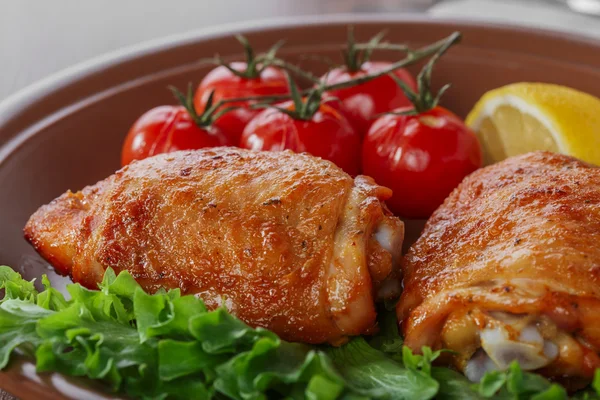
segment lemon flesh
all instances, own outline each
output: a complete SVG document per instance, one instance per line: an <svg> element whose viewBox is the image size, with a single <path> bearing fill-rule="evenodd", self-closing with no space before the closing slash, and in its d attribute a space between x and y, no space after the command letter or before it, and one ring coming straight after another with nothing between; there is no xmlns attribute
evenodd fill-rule
<svg viewBox="0 0 600 400"><path fill-rule="evenodd" d="M600 165L600 99L585 93L559 85L539 83L518 83L499 88L486 93L477 103L466 119L466 123L478 134L483 150L485 164L491 164L512 156L538 150L546 150L570 155L591 163Z"/></svg>

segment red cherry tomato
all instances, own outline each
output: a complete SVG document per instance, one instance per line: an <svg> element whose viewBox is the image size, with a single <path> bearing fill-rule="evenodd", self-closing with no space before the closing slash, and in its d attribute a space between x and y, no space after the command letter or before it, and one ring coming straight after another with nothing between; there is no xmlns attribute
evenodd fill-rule
<svg viewBox="0 0 600 400"><path fill-rule="evenodd" d="M234 145L227 136L216 126L200 127L195 123L185 108L181 106L159 106L148 111L139 118L130 129L126 138L122 149L121 164L125 166L135 160L143 159L157 154L190 149Z"/></svg>
<svg viewBox="0 0 600 400"><path fill-rule="evenodd" d="M196 110L204 110L211 92L214 91L213 101L216 103L224 99L285 94L289 93L288 82L283 71L274 67L267 67L255 78L251 79L238 76L223 66L219 66L208 73L200 83L195 93L194 102ZM215 125L220 127L223 131L232 136L232 140L236 145L247 123L262 110L248 109L249 102L228 103L227 106L241 106L243 107L226 113L215 121ZM229 66L238 71L246 71L247 62L233 62Z"/></svg>
<svg viewBox="0 0 600 400"><path fill-rule="evenodd" d="M288 149L298 152L307 152L311 154L333 162L348 173L352 175L358 175L360 167L360 136L342 114L338 111L326 104L322 104L310 120L298 120L278 110L270 108L263 111L259 114L246 126L241 139L240 147L255 150L267 150L278 151ZM293 111L295 106L291 100L278 106Z"/></svg>
<svg viewBox="0 0 600 400"><path fill-rule="evenodd" d="M346 111L347 118L355 127L361 135L365 134L376 115L398 108L411 105L409 101L392 77L385 75L366 83L348 88L329 91L327 95L336 97L341 100L343 107ZM389 67L392 63L386 62L367 61L363 63L360 70L355 72L349 72L346 66L334 69L321 78L329 85L344 82L369 74L373 74ZM395 75L414 90L418 89L416 83L409 71L402 69L394 70Z"/></svg>
<svg viewBox="0 0 600 400"><path fill-rule="evenodd" d="M415 218L428 218L466 175L482 166L482 155L479 143L475 135L463 122L460 118L446 109L438 106L418 115L405 116L397 115L383 115L375 121L366 135L363 145L363 173L374 178L378 184L388 187L393 190L393 196L387 203L391 210L402 217Z"/></svg>

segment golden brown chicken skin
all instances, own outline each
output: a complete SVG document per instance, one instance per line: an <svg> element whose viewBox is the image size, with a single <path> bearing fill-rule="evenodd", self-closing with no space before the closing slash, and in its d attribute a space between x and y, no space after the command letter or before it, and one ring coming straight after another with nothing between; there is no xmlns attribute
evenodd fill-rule
<svg viewBox="0 0 600 400"><path fill-rule="evenodd" d="M570 157L543 152L536 152L513 158L480 170L467 177L428 221L420 239L412 246L403 263L404 289L397 311L407 345L416 351L425 346L450 349L457 352L452 361L473 380L478 380L486 370L506 368L511 361L518 360L522 367L578 386L590 378L600 363L598 352L600 348L600 170Z"/></svg>
<svg viewBox="0 0 600 400"><path fill-rule="evenodd" d="M399 291L398 261L403 237L403 223L389 213L382 202L391 196L391 190L378 186L368 177L352 178L332 163L307 155L288 152L253 152L229 147L161 155L131 164L105 180L76 193L68 192L36 212L25 226L25 237L61 273L70 275L74 281L93 288L101 281L105 269L128 270L148 292L163 288L180 288L183 293L199 295L210 309L223 305L250 325L269 328L289 341L342 343L346 337L371 332L376 324L375 303L378 296L392 296Z"/></svg>

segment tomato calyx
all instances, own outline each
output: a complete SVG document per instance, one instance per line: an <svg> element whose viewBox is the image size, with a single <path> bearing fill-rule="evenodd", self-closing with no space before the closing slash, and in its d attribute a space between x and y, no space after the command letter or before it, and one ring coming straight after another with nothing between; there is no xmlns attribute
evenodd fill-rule
<svg viewBox="0 0 600 400"><path fill-rule="evenodd" d="M377 47L383 39L386 34L386 31L381 31L370 39L362 49L355 41L354 30L353 26L349 26L347 33L347 45L346 49L342 50L343 57L346 67L349 72L355 72L359 71L364 63L370 60L372 53Z"/></svg>
<svg viewBox="0 0 600 400"><path fill-rule="evenodd" d="M410 57L414 56L416 52L406 45L402 44L391 43L383 40L388 31L384 30L373 36L367 43L357 43L355 40L353 27L351 25L348 29L348 36L346 48L342 52L345 66L348 72L354 73L360 71L362 66L370 60L374 50L388 50L404 52Z"/></svg>
<svg viewBox="0 0 600 400"><path fill-rule="evenodd" d="M264 70L264 69L274 64L275 60L279 60L276 57L276 53L283 45L285 41L281 40L275 43L267 52L256 55L251 45L245 36L241 35L234 36L243 47L246 59L246 66L245 70L241 70L234 68L219 55L217 54L214 59L215 63L228 69L232 74L245 79L257 79Z"/></svg>
<svg viewBox="0 0 600 400"><path fill-rule="evenodd" d="M407 84L393 74L388 74L402 90L407 98L414 107L408 109L389 112L384 114L403 115L419 115L435 108L443 95L451 86L449 83L441 87L437 94L434 94L431 88L431 77L433 68L435 64L439 59L450 47L447 43L438 50L422 68L417 77L417 92L413 91Z"/></svg>
<svg viewBox="0 0 600 400"><path fill-rule="evenodd" d="M193 90L191 82L188 86L187 94L184 94L175 87L170 85L169 88L182 107L183 106L196 125L201 128L206 128L211 126L215 120L227 112L240 108L239 106L231 106L223 108L217 112L217 110L223 106L222 102L214 103L214 90L210 92L208 99L207 99L205 108L201 114L199 114L194 106Z"/></svg>
<svg viewBox="0 0 600 400"><path fill-rule="evenodd" d="M310 121L315 114L320 108L322 104L322 99L325 88L324 82L306 91L300 92L297 87L297 85L291 76L289 72L285 72L290 91L290 95L293 105L293 109L284 108L276 105L268 104L258 104L253 107L258 108L273 108L287 115L296 120ZM334 98L328 98L327 101L337 100ZM307 94L303 97L303 93Z"/></svg>
<svg viewBox="0 0 600 400"><path fill-rule="evenodd" d="M218 54L213 58L204 60L223 67L230 71L234 75L244 79L257 79L266 68L271 67L278 67L291 72L296 75L312 83L318 83L319 79L311 73L283 59L277 57L277 52L284 44L286 40L281 40L277 42L265 53L260 53L256 55L251 45L245 36L241 35L234 36L240 43L244 49L246 69L242 70L234 68L231 64L227 62Z"/></svg>

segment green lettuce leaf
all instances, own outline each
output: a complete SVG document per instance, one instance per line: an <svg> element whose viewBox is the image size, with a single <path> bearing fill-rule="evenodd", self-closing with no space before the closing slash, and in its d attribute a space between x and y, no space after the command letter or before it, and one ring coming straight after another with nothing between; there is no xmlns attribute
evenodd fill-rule
<svg viewBox="0 0 600 400"><path fill-rule="evenodd" d="M439 390L436 396L436 400L482 400L485 398L477 392L473 387L473 383L469 381L466 377L458 372L448 368L433 367L431 371L431 375L440 385Z"/></svg>
<svg viewBox="0 0 600 400"><path fill-rule="evenodd" d="M591 386L596 393L596 394L600 396L600 369L597 369L595 372L592 384L591 385Z"/></svg>
<svg viewBox="0 0 600 400"><path fill-rule="evenodd" d="M389 356L400 361L402 360L403 344L403 340L399 333L397 319L395 310L389 310L384 307L380 307L378 310L378 318L379 332L369 340L369 344L373 347L385 353Z"/></svg>
<svg viewBox="0 0 600 400"><path fill-rule="evenodd" d="M15 299L19 299L34 302L37 295L37 290L35 289L33 281L30 282L23 279L19 273L7 266L0 266L0 290L4 289L4 300Z"/></svg>
<svg viewBox="0 0 600 400"><path fill-rule="evenodd" d="M559 385L551 383L546 379L539 375L522 371L518 363L513 361L508 370L503 372L497 371L488 372L482 379L479 384L473 386L481 396L485 398L504 399L556 400L568 399L566 390Z"/></svg>
<svg viewBox="0 0 600 400"><path fill-rule="evenodd" d="M347 394L346 385L325 353L312 347L284 342L268 330L251 328L222 309L208 312L203 302L194 296L181 296L179 290L161 291L152 295L146 294L126 271L117 275L108 269L98 290L89 290L77 284L68 285L69 300L50 286L46 276L42 279L45 289L39 294L31 282L26 281L8 267L0 267L0 284L6 293L0 304L0 360L3 368L7 364L11 353L17 348L35 356L38 371L54 371L75 376L85 376L105 382L112 390L124 393L134 398L153 399L200 399L223 398L246 399L288 398L295 399L335 399Z"/></svg>
<svg viewBox="0 0 600 400"><path fill-rule="evenodd" d="M425 365L427 361L421 356L414 355L407 350L405 352L411 364L408 368L372 347L362 338L356 338L340 348L330 348L326 351L351 390L356 393L375 399L431 399L437 394L439 383L426 372L431 365ZM422 362L416 361L419 356Z"/></svg>
<svg viewBox="0 0 600 400"><path fill-rule="evenodd" d="M234 357L228 362L220 366L217 370L218 377L214 384L216 389L234 399L265 399L273 397L280 398L286 397L300 399L317 396L319 388L315 388L315 381L310 385L311 380L317 378L324 383L335 392L341 392L344 387L343 380L337 375L329 361L322 353L312 350L306 345L287 343L268 337L264 337L257 341L250 352L242 353Z"/></svg>
<svg viewBox="0 0 600 400"><path fill-rule="evenodd" d="M0 369L4 368L8 363L10 355L17 347L29 354L33 353L35 347L39 345L41 341L36 331L36 326L39 321L51 314L51 312L32 303L15 298L4 301L0 304Z"/></svg>

